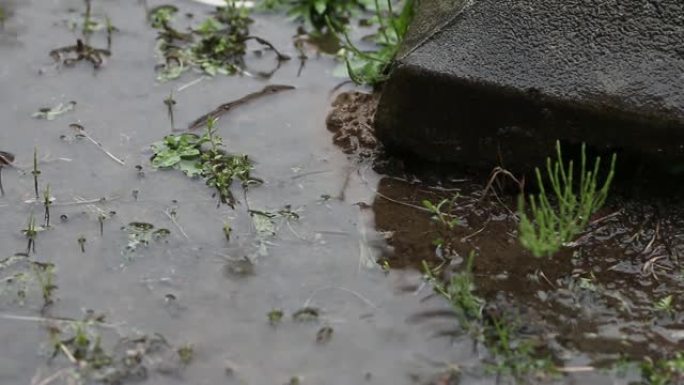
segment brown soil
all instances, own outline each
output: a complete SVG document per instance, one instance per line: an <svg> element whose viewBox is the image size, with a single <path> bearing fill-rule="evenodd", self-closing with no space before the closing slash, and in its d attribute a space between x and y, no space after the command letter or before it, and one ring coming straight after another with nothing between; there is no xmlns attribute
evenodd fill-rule
<svg viewBox="0 0 684 385"><path fill-rule="evenodd" d="M332 104L333 109L329 114L326 120L328 130L334 133L333 138L333 142L338 146L347 154L358 154L364 156L369 156L373 154L378 146L378 142L374 135L373 128L373 121L378 102L379 95L375 94L370 94L354 91L340 93Z"/></svg>

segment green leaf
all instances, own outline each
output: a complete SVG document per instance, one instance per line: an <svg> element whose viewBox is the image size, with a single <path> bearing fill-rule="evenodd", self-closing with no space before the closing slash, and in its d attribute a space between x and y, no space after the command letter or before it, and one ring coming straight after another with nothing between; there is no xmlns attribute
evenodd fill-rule
<svg viewBox="0 0 684 385"><path fill-rule="evenodd" d="M314 8L319 15L323 15L325 12L327 7L326 2L326 0L314 0Z"/></svg>

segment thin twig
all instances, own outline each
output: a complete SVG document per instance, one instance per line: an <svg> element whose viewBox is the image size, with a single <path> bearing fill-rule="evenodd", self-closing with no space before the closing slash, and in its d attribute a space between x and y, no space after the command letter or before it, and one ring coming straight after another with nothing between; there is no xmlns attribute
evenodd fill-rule
<svg viewBox="0 0 684 385"><path fill-rule="evenodd" d="M168 209L163 212L176 227L187 240L191 240L187 234L184 230L182 226L176 221L175 217L176 216L171 214L171 213Z"/></svg>
<svg viewBox="0 0 684 385"><path fill-rule="evenodd" d="M334 286L327 286L329 287L324 287L316 289L311 295L304 303L303 307L309 307L314 297L320 292L325 290L329 290L333 289L343 291L353 295L362 301L369 306L376 309L378 308L374 303L362 295L352 290L348 289L344 287Z"/></svg>
<svg viewBox="0 0 684 385"><path fill-rule="evenodd" d="M491 220L492 219L488 219L486 222L480 229L469 235L462 237L460 241L463 243L470 239L471 238L478 235L479 234L483 231L484 231L487 226Z"/></svg>
<svg viewBox="0 0 684 385"><path fill-rule="evenodd" d="M12 320L19 321L36 322L40 323L44 322L49 323L49 322L56 323L74 323L79 321L73 319L61 318L44 317L32 316L25 316L9 314L0 314L0 319ZM119 325L99 322L95 324L100 327L111 329L117 329Z"/></svg>
<svg viewBox="0 0 684 385"><path fill-rule="evenodd" d="M87 139L95 145L109 157L117 163L125 167L125 162L119 158L114 155L103 147L101 143L95 140L85 131L84 127L79 124L71 124L70 127L75 130L81 135Z"/></svg>

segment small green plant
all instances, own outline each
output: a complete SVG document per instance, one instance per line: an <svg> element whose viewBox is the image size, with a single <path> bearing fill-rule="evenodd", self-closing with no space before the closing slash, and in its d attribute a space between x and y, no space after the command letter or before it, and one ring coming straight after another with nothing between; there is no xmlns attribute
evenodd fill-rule
<svg viewBox="0 0 684 385"><path fill-rule="evenodd" d="M125 254L129 254L134 252L139 248L148 246L151 241L160 241L166 238L170 235L170 230L163 228L155 229L154 224L143 222L132 222L122 228L128 235L129 240L125 250Z"/></svg>
<svg viewBox="0 0 684 385"><path fill-rule="evenodd" d="M36 203L40 200L38 184L38 178L41 173L41 172L38 168L37 148L34 148L33 161L33 168L31 172L33 176L34 182L34 188Z"/></svg>
<svg viewBox="0 0 684 385"><path fill-rule="evenodd" d="M194 360L194 347L188 344L175 347L167 342L163 336L159 334L119 338L115 345L105 343L112 339L103 334L103 329L113 327L105 323L104 317L89 310L82 321L63 320L50 324L49 329L51 345L53 349L51 360L53 365L64 359L72 366L69 371L64 371L66 384L90 384L94 383L113 384L121 384L144 379L152 372L168 373L183 369ZM42 381L46 384L51 381Z"/></svg>
<svg viewBox="0 0 684 385"><path fill-rule="evenodd" d="M284 10L293 19L304 24L305 28L313 30L315 34L325 31L328 26L328 19L335 30L345 28L353 16L367 9L367 2L356 0L266 0L261 3L260 8L267 10Z"/></svg>
<svg viewBox="0 0 684 385"><path fill-rule="evenodd" d="M177 353L179 357L180 362L184 365L189 365L194 359L195 354L194 347L190 344L186 344L181 346L177 349Z"/></svg>
<svg viewBox="0 0 684 385"><path fill-rule="evenodd" d="M461 324L470 329L478 322L482 320L482 312L485 301L474 293L475 287L472 271L475 257L475 252L471 252L468 257L466 264L463 270L452 275L448 282L444 283L437 279L436 275L439 273L439 269L431 269L424 260L423 267L427 280L432 284L434 291L447 299L451 304L457 315Z"/></svg>
<svg viewBox="0 0 684 385"><path fill-rule="evenodd" d="M235 199L230 189L234 180L239 180L245 189L250 185L261 183L261 181L251 176L252 164L247 155L235 155L227 154L223 148L223 140L216 132L216 119L209 119L205 133L201 136L188 133L166 136L163 141L152 144L153 152L152 165L157 168L173 168L181 170L188 176L193 177L202 176L209 187L215 188L218 194L220 203L224 203L234 207Z"/></svg>
<svg viewBox="0 0 684 385"><path fill-rule="evenodd" d="M340 35L343 43L341 53L345 61L347 73L353 82L360 85L368 85L375 86L387 79L391 64L395 57L406 33L413 16L414 0L406 0L399 14L394 13L391 0L388 0L388 12L383 12L377 0L375 0L376 18L379 24L378 31L374 36L374 42L378 48L374 50L362 50L352 42L350 36L344 28L336 28L334 24L330 23L330 28Z"/></svg>
<svg viewBox="0 0 684 385"><path fill-rule="evenodd" d="M91 0L85 0L85 9L82 24L75 22L71 23L72 32L80 29L80 36L76 41L75 45L61 47L51 50L49 54L57 63L61 63L67 66L71 66L81 61L88 61L93 64L94 69L98 69L104 62L105 57L111 56L111 40L112 32L116 29L107 17L104 21L98 20L92 16L91 8ZM108 49L104 49L96 48L90 45L90 39L94 31L106 30L107 34Z"/></svg>
<svg viewBox="0 0 684 385"><path fill-rule="evenodd" d="M236 0L226 0L226 6L217 9L211 17L205 19L195 28L188 33L180 32L171 25L175 14L179 10L172 6L162 6L154 8L150 13L148 18L152 27L159 31L157 49L163 59L159 67L160 71L157 80L164 81L178 78L187 70L194 67L211 76L218 74L231 75L244 73L246 69L244 58L247 48L246 42L253 40L275 52L278 62L288 60L289 57L278 52L273 45L264 39L256 36L250 35L249 26L253 21L250 17L248 8L238 6Z"/></svg>
<svg viewBox="0 0 684 385"><path fill-rule="evenodd" d="M284 317L284 312L280 309L274 309L267 313L268 320L270 325L272 326L276 326L281 322L283 317Z"/></svg>
<svg viewBox="0 0 684 385"><path fill-rule="evenodd" d="M645 385L680 385L684 384L684 353L678 353L671 359L654 361L648 357L641 365L641 374Z"/></svg>
<svg viewBox="0 0 684 385"><path fill-rule="evenodd" d="M173 97L173 91L171 91L168 97L163 100L165 101L163 101L167 108L167 114L170 121L171 128L172 132L175 128L174 117L174 107L176 103L176 102Z"/></svg>
<svg viewBox="0 0 684 385"><path fill-rule="evenodd" d="M76 105L76 101L71 101L67 103L60 103L53 107L42 107L36 112L31 115L33 118L46 120L51 121L62 115L74 110Z"/></svg>
<svg viewBox="0 0 684 385"><path fill-rule="evenodd" d="M673 295L668 295L655 302L653 309L657 312L661 312L671 316L675 315L675 311L673 303Z"/></svg>
<svg viewBox="0 0 684 385"><path fill-rule="evenodd" d="M432 215L433 221L437 223L438 226L439 238L433 241L433 243L443 255L449 257L448 248L452 245L454 234L454 229L461 224L460 218L451 214L456 204L456 200L460 197L456 194L450 199L444 199L436 204L428 200L423 200L422 204Z"/></svg>
<svg viewBox="0 0 684 385"><path fill-rule="evenodd" d="M45 228L49 228L50 226L50 208L52 204L52 198L50 192L50 185L48 184L43 194L44 197L43 202L44 208L44 212Z"/></svg>
<svg viewBox="0 0 684 385"><path fill-rule="evenodd" d="M45 263L33 262L32 265L34 273L40 286L45 308L53 303L53 293L57 288L54 282L54 269L55 267L53 263Z"/></svg>
<svg viewBox="0 0 684 385"><path fill-rule="evenodd" d="M510 375L519 380L524 379L527 375L532 375L536 377L550 376L556 373L556 367L548 355L540 355L532 341L528 339L518 337L515 332L516 324L509 321L503 316L493 316L488 319L489 326L485 332L485 341L493 357L493 362L486 366L489 370L500 375Z"/></svg>
<svg viewBox="0 0 684 385"><path fill-rule="evenodd" d="M85 236L81 235L77 240L78 243L81 251L83 253L85 253L85 248L86 240Z"/></svg>
<svg viewBox="0 0 684 385"><path fill-rule="evenodd" d="M579 184L575 178L574 165L572 160L565 164L562 157L560 141L556 143L557 160L553 163L551 159L547 157L546 172L551 191L547 193L547 188L539 168L535 170L538 187L540 191L537 196L529 195L530 211L529 217L525 207L525 200L523 196L519 196L518 213L520 218L519 231L519 237L523 246L531 251L536 257L549 256L558 251L563 244L571 240L582 231L589 221L591 215L601 208L607 198L609 189L615 173L616 154L613 155L609 171L602 185L599 184L598 176L600 167L600 157L596 159L592 170L587 170L586 147L583 143L581 150L581 161L579 173Z"/></svg>
<svg viewBox="0 0 684 385"><path fill-rule="evenodd" d="M4 188L2 182L2 171L5 166L11 166L15 158L14 155L8 152L0 151L0 196L4 196L5 194Z"/></svg>
<svg viewBox="0 0 684 385"><path fill-rule="evenodd" d="M36 245L35 247L37 235L41 228L35 224L35 218L32 211L28 218L27 227L21 231L27 239L27 249L26 253L29 254L32 250L35 254Z"/></svg>

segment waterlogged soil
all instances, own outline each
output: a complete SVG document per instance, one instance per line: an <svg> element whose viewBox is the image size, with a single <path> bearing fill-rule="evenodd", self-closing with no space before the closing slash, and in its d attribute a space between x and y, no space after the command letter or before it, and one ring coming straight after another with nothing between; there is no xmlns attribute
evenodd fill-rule
<svg viewBox="0 0 684 385"><path fill-rule="evenodd" d="M517 313L528 334L548 347L559 367L608 367L623 354L634 359L665 356L682 346L682 277L677 258L683 247L682 218L675 204L611 200L577 242L552 259L534 259L517 245L511 197L483 193L485 181L475 178L425 182L425 178L393 172L389 177L377 173L366 155L374 143L368 131L374 98L356 93L336 99L334 89L342 80L331 76L337 64L331 56L311 54L303 69L297 60L286 61L267 82L246 76L205 78L191 71L172 83L156 82L155 31L147 25L144 2L93 1L94 15L107 15L115 26L110 55L98 70L86 61L56 67L48 52L77 42L69 25L81 17L82 1L0 1L8 16L0 35L0 150L15 154L14 166L1 169L5 195L0 198L0 258L4 258L0 279L0 384L69 384L64 371L75 367L65 355L54 357L49 331L55 323L83 319L89 309L106 321L99 329L105 346L116 346L126 354L144 351L143 370L121 379L156 384L494 384L499 378L485 370L486 348L478 347L457 321L449 304L424 283L420 265L442 263L432 241L444 235L421 205L423 199L439 200L460 192L453 214L462 219L450 237L449 263L457 270L470 250L477 250L474 268L476 292L488 301L489 310ZM152 169L150 145L222 104L262 89L266 84L287 84L297 89L244 104L219 119L217 129L230 153L246 153L254 162L253 175L265 182L244 192L235 185L236 208L218 204L209 187L174 170ZM257 15L251 30L294 58L296 26L281 15ZM44 205L36 203L32 167L34 148L37 152L40 192L51 186L50 228L36 234L35 253L27 249L25 230L33 212L37 225L43 225ZM596 368L558 376L547 382L589 384L628 383L611 371ZM276 63L274 54L251 45L246 59L250 68L268 71ZM37 267L54 264L52 303L46 307ZM31 117L43 107L66 106L74 100L75 108L49 120ZM185 14L204 16L211 9L188 1L171 1ZM654 301L673 294L673 308L666 314L653 311ZM249 210L279 212L266 227ZM173 91L175 128L170 126L164 101ZM332 133L324 128L331 103L338 123ZM89 44L106 48L105 33L96 31ZM95 143L74 135L73 123L80 125ZM27 270L21 263L26 256L38 264ZM192 347L191 363L186 358L181 347Z"/></svg>

